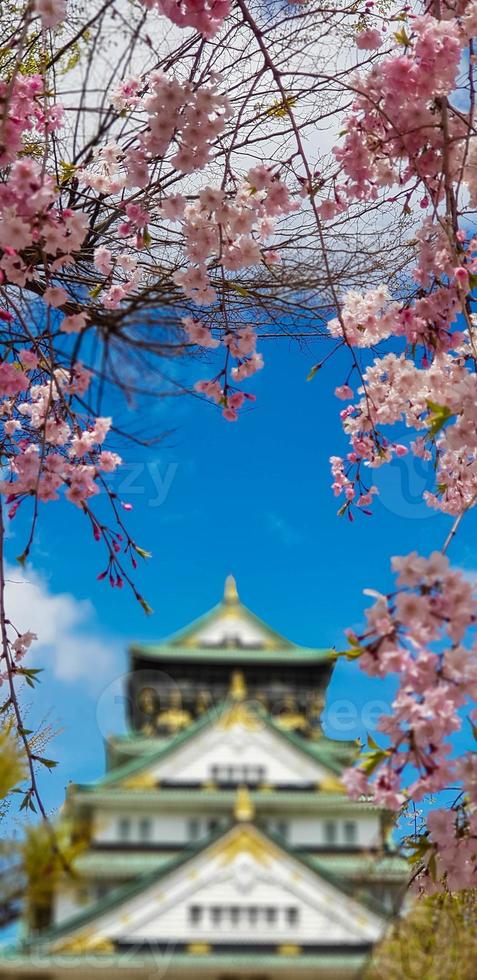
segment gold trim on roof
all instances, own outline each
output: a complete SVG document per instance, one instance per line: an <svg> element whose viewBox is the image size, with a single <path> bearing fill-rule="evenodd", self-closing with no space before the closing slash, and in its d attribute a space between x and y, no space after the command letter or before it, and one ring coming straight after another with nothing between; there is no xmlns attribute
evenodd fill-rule
<svg viewBox="0 0 477 980"><path fill-rule="evenodd" d="M235 827L227 837L219 841L211 851L211 858L216 857L225 865L230 864L239 854L248 853L261 864L266 865L271 858L276 858L279 853L277 848L251 825L240 824Z"/></svg>
<svg viewBox="0 0 477 980"><path fill-rule="evenodd" d="M107 954L114 952L115 946L113 942L105 937L96 936L90 930L73 937L54 947L55 952L64 952L74 954L84 954L90 952Z"/></svg>
<svg viewBox="0 0 477 980"><path fill-rule="evenodd" d="M237 703L224 711L217 723L217 728L224 731L229 730L235 727L241 727L251 731L259 731L263 726L259 718L255 715L242 703Z"/></svg>
<svg viewBox="0 0 477 980"><path fill-rule="evenodd" d="M331 775L323 778L317 785L317 792L344 793L345 791L343 784L338 777Z"/></svg>
<svg viewBox="0 0 477 980"><path fill-rule="evenodd" d="M301 946L293 944L283 944L277 947L277 951L279 955L290 956L296 956L300 954L302 950Z"/></svg>
<svg viewBox="0 0 477 980"><path fill-rule="evenodd" d="M211 948L210 944L203 942L195 942L187 945L187 953L195 955L206 955L211 952Z"/></svg>
<svg viewBox="0 0 477 980"><path fill-rule="evenodd" d="M131 789L148 789L157 788L157 780L154 774L150 771L146 771L129 777L122 781L119 785L124 788Z"/></svg>
<svg viewBox="0 0 477 980"><path fill-rule="evenodd" d="M217 790L217 784L215 781L211 780L206 780L200 785L203 790L212 792Z"/></svg>
<svg viewBox="0 0 477 980"><path fill-rule="evenodd" d="M246 822L253 820L255 812L248 788L246 785L238 787L235 800L234 809L234 814L237 821Z"/></svg>

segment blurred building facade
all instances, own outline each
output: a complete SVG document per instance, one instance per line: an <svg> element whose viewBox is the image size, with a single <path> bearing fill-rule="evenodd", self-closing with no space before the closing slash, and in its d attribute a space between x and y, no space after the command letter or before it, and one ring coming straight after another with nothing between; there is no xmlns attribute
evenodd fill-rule
<svg viewBox="0 0 477 980"><path fill-rule="evenodd" d="M0 959L0 977L85 978L89 976L210 980L258 980L359 977L370 951L401 902L407 866L388 842L389 816L371 801L350 801L344 793L339 774L354 759L355 743L327 739L319 723L334 658L330 650L299 647L275 632L241 603L232 577L227 578L222 602L203 617L159 645L134 646L131 650L127 700L130 734L107 741L107 773L95 783L69 786L64 812L73 836L86 833L87 845L75 860L74 874L64 874L48 910L37 923L41 928Z"/></svg>

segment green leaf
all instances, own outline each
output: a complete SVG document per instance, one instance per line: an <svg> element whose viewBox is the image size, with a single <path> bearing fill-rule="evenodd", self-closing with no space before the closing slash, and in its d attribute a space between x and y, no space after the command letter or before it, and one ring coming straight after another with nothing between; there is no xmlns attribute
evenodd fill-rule
<svg viewBox="0 0 477 980"><path fill-rule="evenodd" d="M368 746L372 749L381 750L381 748L370 733L368 733L367 740L367 742Z"/></svg>
<svg viewBox="0 0 477 980"><path fill-rule="evenodd" d="M435 436L449 420L454 417L455 413L446 405L441 405L432 401L428 401L427 406L430 412L428 420L430 424L429 426L428 433L431 436Z"/></svg>
<svg viewBox="0 0 477 980"><path fill-rule="evenodd" d="M20 667L15 667L15 673L24 677L29 687L34 688L35 684L38 683L39 679L37 676L43 669L39 669Z"/></svg>
<svg viewBox="0 0 477 980"><path fill-rule="evenodd" d="M475 273L469 273L469 286L471 290L477 288L477 274Z"/></svg>
<svg viewBox="0 0 477 980"><path fill-rule="evenodd" d="M433 880L436 881L437 873L436 853L433 853L430 858L427 865L429 871Z"/></svg>
<svg viewBox="0 0 477 980"><path fill-rule="evenodd" d="M360 657L364 651L361 647L355 647L350 650L344 651L346 658L351 661Z"/></svg>
<svg viewBox="0 0 477 980"><path fill-rule="evenodd" d="M406 841L405 844L406 848L412 849L413 853L406 855L407 862L412 865L421 862L426 853L431 846L426 837L421 837L416 841Z"/></svg>
<svg viewBox="0 0 477 980"><path fill-rule="evenodd" d="M289 109L295 105L298 100L297 96L290 95L285 97L283 100L277 100L270 108L266 110L266 115L275 118L282 118L288 115Z"/></svg>
<svg viewBox="0 0 477 980"><path fill-rule="evenodd" d="M59 164L60 176L60 185L66 184L73 177L75 173L77 168L74 164L61 160Z"/></svg>
<svg viewBox="0 0 477 980"><path fill-rule="evenodd" d="M102 289L102 284L97 284L96 286L92 288L89 292L90 297L93 299L97 298L100 293Z"/></svg>
<svg viewBox="0 0 477 980"><path fill-rule="evenodd" d="M359 768L363 770L368 776L389 756L389 752L385 750L379 749L378 750L364 754L364 757L359 762Z"/></svg>
<svg viewBox="0 0 477 980"><path fill-rule="evenodd" d="M410 43L410 39L404 27L403 26L400 30L394 33L394 36L398 43L404 46L408 46Z"/></svg>
<svg viewBox="0 0 477 980"><path fill-rule="evenodd" d="M318 363L313 366L309 372L306 378L307 383L308 382L312 380L320 369L322 364Z"/></svg>
<svg viewBox="0 0 477 980"><path fill-rule="evenodd" d="M151 558L153 554L149 552L139 546L135 544L133 546L135 551L139 555L144 559Z"/></svg>
<svg viewBox="0 0 477 980"><path fill-rule="evenodd" d="M238 294L244 297L248 297L250 295L248 290L244 287L234 282L229 282L230 288L234 290Z"/></svg>
<svg viewBox="0 0 477 980"><path fill-rule="evenodd" d="M469 723L471 727L473 737L477 742L477 724L475 724L469 717Z"/></svg>
<svg viewBox="0 0 477 980"><path fill-rule="evenodd" d="M58 765L57 761L34 755L32 758L50 770L50 771Z"/></svg>

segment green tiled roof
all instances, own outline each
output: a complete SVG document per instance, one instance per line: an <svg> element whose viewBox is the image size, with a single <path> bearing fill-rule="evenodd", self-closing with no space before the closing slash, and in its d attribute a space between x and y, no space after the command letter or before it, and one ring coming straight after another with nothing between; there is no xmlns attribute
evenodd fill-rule
<svg viewBox="0 0 477 980"><path fill-rule="evenodd" d="M125 852L120 850L116 852L109 851L105 852L91 850L78 856L74 863L74 871L85 877L113 878L118 877L132 878L144 874L149 871L162 869L183 853L183 848L176 851L159 852L143 851Z"/></svg>
<svg viewBox="0 0 477 980"><path fill-rule="evenodd" d="M292 650L297 646L272 628L241 602L236 591L234 597L227 599L225 593L223 599L211 609L184 627L165 638L163 642L166 645L180 646L185 641L190 641L191 637L215 619L221 617L226 609L232 609L238 617L255 625L266 634L270 642L278 646Z"/></svg>
<svg viewBox="0 0 477 980"><path fill-rule="evenodd" d="M365 874L367 879L376 879L394 877L405 881L409 875L409 865L406 859L399 855L393 855L375 856L364 853L359 855L342 854L308 854L308 862L315 867L318 872L329 871L339 876L353 877Z"/></svg>
<svg viewBox="0 0 477 980"><path fill-rule="evenodd" d="M358 976L367 959L367 953L348 952L344 951L338 955L324 952L319 954L288 956L276 954L240 953L228 954L212 953L204 955L178 953L162 957L157 953L137 953L132 956L119 953L95 955L89 952L87 959L88 966L92 971L96 962L99 969L113 968L119 972L141 968L150 976L156 975L162 965L183 969L186 976L189 969L209 970L231 969L235 971L242 968L272 969L282 974L285 980L290 980L290 976L298 970L317 969L326 972L326 977L332 978L335 972L347 971ZM47 968L65 969L65 975L69 975L70 969L85 967L85 956L75 955L55 954L51 956L43 954L37 949L31 956L19 954L13 950L6 950L0 954L0 969L2 962L7 970L28 969L37 972Z"/></svg>
<svg viewBox="0 0 477 980"><path fill-rule="evenodd" d="M126 852L119 849L115 851L90 851L79 856L75 862L75 871L86 877L108 878L121 877L131 878L156 869L162 869L176 859L184 851L178 850L174 852L142 851ZM305 857L317 871L329 872L347 878L364 875L370 880L396 878L404 881L409 875L409 866L405 858L397 854L376 856L369 854L309 853L304 850L290 852Z"/></svg>
<svg viewBox="0 0 477 980"><path fill-rule="evenodd" d="M116 761L119 757L127 757L127 760L141 756L146 756L150 758L156 753L174 746L177 735L165 736L143 735L131 731L126 734L109 736L106 745L108 760L116 766L125 762L124 758L120 763ZM331 758L348 759L356 752L357 742L352 740L341 740L330 739L322 732L318 730L316 738L305 740L299 736L301 747L305 747L306 751L317 757L326 755ZM271 718L271 722L283 734L284 730ZM188 733L188 729L182 733L181 738ZM293 737L293 733L288 732L287 735ZM220 707L224 707L223 702Z"/></svg>
<svg viewBox="0 0 477 980"><path fill-rule="evenodd" d="M95 790L114 784L142 771L193 739L204 729L217 723L225 712L234 705L234 701L224 701L212 708L190 724L186 729L170 740L157 740L155 751L147 751L145 757L133 759L111 770L91 784L87 784L88 788ZM296 734L283 729L272 719L268 713L254 705L247 705L247 711L256 715L257 719L274 732L284 741L292 745L300 752L322 765L336 775L342 772L342 764L335 759L337 755L343 756L349 754L350 762L356 751L355 743L343 742L339 750L335 747L337 743L323 736L316 741L307 740Z"/></svg>
<svg viewBox="0 0 477 980"><path fill-rule="evenodd" d="M171 644L135 644L129 648L131 656L157 660L186 660L190 661L201 660L236 664L272 663L293 665L331 661L335 658L335 652L327 648L308 648L295 646L263 648L251 647L184 646Z"/></svg>
<svg viewBox="0 0 477 980"><path fill-rule="evenodd" d="M183 808L188 812L195 809L202 811L210 805L222 807L232 812L236 795L236 790L182 789L172 789L161 787L154 789L137 789L133 791L118 787L110 786L102 788L93 785L73 787L72 796L75 802L84 805L115 806L123 804L130 807L133 800L135 807L142 806L156 809L160 801L161 810ZM253 804L258 811L267 809L269 804L282 806L286 809L300 809L318 813L324 810L349 814L354 813L361 813L365 810L372 812L387 812L385 808L370 801L358 801L350 799L343 794L307 791L267 790L250 791Z"/></svg>

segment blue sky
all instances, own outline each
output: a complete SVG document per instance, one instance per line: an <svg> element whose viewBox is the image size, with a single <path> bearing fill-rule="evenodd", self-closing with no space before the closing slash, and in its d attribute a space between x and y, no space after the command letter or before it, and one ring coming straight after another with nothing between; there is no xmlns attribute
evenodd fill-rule
<svg viewBox="0 0 477 980"><path fill-rule="evenodd" d="M188 398L163 401L155 412L155 426L174 431L160 446L146 452L126 444L119 447L127 464L116 486L134 506L129 519L137 541L154 555L139 571L138 584L155 611L147 618L128 592L115 590L95 579L105 562L82 514L67 503L44 505L29 576L36 584L33 599L24 584L12 585L19 628L38 627L42 645L32 650L31 663L43 665L42 683L33 697L28 690L22 699L31 721L45 720L56 732L47 754L59 760L58 769L41 775L42 793L51 812L61 804L67 781L96 778L104 768L103 736L121 727L121 686L127 664L126 649L130 640L156 641L212 607L221 596L225 575L235 574L243 601L278 630L300 644L314 646L343 645L343 628L360 624L367 602L361 591L368 586L385 591L390 585L389 556L419 549L423 554L441 546L451 521L424 507L421 492L432 484L432 475L407 456L374 474L381 491L371 519L358 515L354 523L337 517L338 503L330 491L329 456L347 448L339 423L340 402L333 397L334 386L346 380L344 361L333 360L308 384L305 380L311 365L324 353L319 344L305 351L287 340L261 343L267 367L250 383L258 402L234 424L225 422L213 406ZM339 662L329 690L325 722L329 735L349 738L364 734L376 714L376 703L390 698L394 684L367 679L354 664ZM452 560L471 572L477 565L473 542L477 517L469 516L452 548ZM12 561L24 543L17 518L7 547ZM148 428L145 406L130 420L135 431ZM193 369L197 377L207 376L207 368L198 363ZM9 577L19 583L22 574L13 567Z"/></svg>

